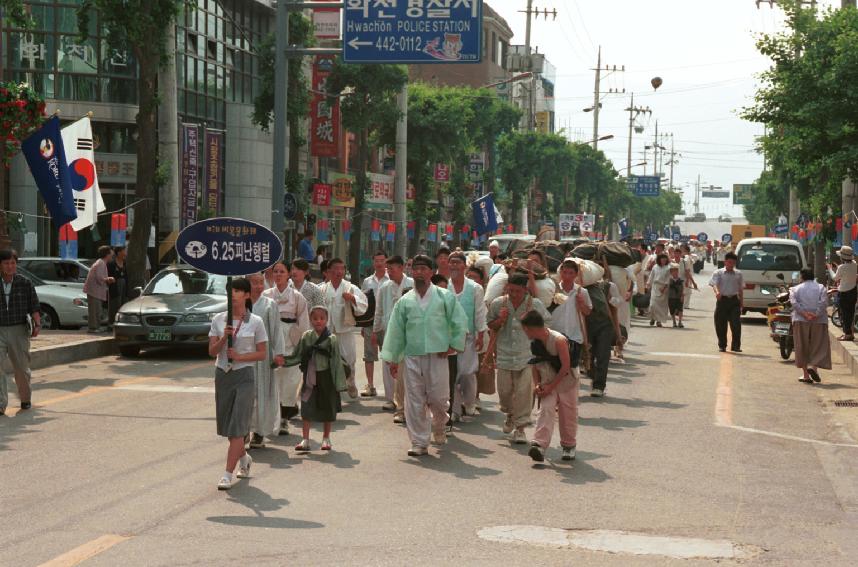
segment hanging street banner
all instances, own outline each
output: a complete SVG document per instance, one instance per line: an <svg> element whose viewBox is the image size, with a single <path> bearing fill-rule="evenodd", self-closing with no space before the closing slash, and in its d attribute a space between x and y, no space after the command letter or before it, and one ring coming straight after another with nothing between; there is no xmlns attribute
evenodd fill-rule
<svg viewBox="0 0 858 567"><path fill-rule="evenodd" d="M482 0L411 0L407 1L345 0L343 28L343 62L348 63L406 63L415 64L438 63L480 63L482 50Z"/></svg>
<svg viewBox="0 0 858 567"><path fill-rule="evenodd" d="M43 123L42 127L23 141L21 148L37 187L56 226L61 227L78 218L74 202L72 181L66 157L63 139L60 130L60 119L55 116Z"/></svg>
<svg viewBox="0 0 858 567"><path fill-rule="evenodd" d="M204 208L208 211L209 216L217 216L219 213L220 195L222 190L222 173L224 154L224 134L222 131L206 130L205 135L205 176L206 184Z"/></svg>
<svg viewBox="0 0 858 567"><path fill-rule="evenodd" d="M733 205L748 205L752 202L755 185L751 184L733 184Z"/></svg>
<svg viewBox="0 0 858 567"><path fill-rule="evenodd" d="M277 235L267 228L256 223L238 218L218 217L203 220L190 225L180 232L176 241L176 250L180 259L198 269L211 274L227 276L243 276L263 271L275 263L283 253L282 244Z"/></svg>
<svg viewBox="0 0 858 567"><path fill-rule="evenodd" d="M90 118L87 116L62 129L63 142L65 150L73 192L77 218L71 222L72 230L79 231L90 227L97 223L97 214L107 210L99 189L98 177L95 164L94 147Z"/></svg>
<svg viewBox="0 0 858 567"><path fill-rule="evenodd" d="M366 197L365 204L368 209L383 211L393 211L394 187L395 181L394 176L376 173L367 173L369 184L369 191Z"/></svg>
<svg viewBox="0 0 858 567"><path fill-rule="evenodd" d="M498 221L492 194L488 194L472 203L474 223L474 231L478 234L485 234L498 230Z"/></svg>
<svg viewBox="0 0 858 567"><path fill-rule="evenodd" d="M335 98L331 99L322 94L327 91L327 80L331 73L336 57L332 56L321 55L316 57L313 67L312 78L313 97L311 103L310 116L311 120L310 129L310 154L315 157L337 157L338 153L339 125L339 101Z"/></svg>
<svg viewBox="0 0 858 567"><path fill-rule="evenodd" d="M627 180L627 187L635 196L644 197L656 197L660 195L661 178L658 176L629 176Z"/></svg>
<svg viewBox="0 0 858 567"><path fill-rule="evenodd" d="M195 124L182 124L181 165L181 211L180 225L183 229L197 220L198 186L198 156L199 126Z"/></svg>
<svg viewBox="0 0 858 567"><path fill-rule="evenodd" d="M339 39L340 35L340 8L317 8L313 10L312 22L313 20L314 36L318 39Z"/></svg>

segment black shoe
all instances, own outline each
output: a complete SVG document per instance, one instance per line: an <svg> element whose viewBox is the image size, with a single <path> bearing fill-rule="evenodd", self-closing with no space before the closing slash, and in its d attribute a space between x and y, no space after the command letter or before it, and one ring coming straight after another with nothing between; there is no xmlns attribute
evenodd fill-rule
<svg viewBox="0 0 858 567"><path fill-rule="evenodd" d="M719 351L722 352L726 352L726 347L719 347Z"/></svg>
<svg viewBox="0 0 858 567"><path fill-rule="evenodd" d="M6 415L5 414L5 409L0 409L0 416Z"/></svg>
<svg viewBox="0 0 858 567"><path fill-rule="evenodd" d="M816 369L808 368L808 373L813 381L817 383L821 382L821 378L818 373Z"/></svg>
<svg viewBox="0 0 858 567"><path fill-rule="evenodd" d="M742 353L743 351L742 352L741 348L731 348L731 351L737 353Z"/></svg>
<svg viewBox="0 0 858 567"><path fill-rule="evenodd" d="M541 448L537 443L533 443L530 448L528 455L532 458L532 460L536 462L544 462L544 454Z"/></svg>
<svg viewBox="0 0 858 567"><path fill-rule="evenodd" d="M20 408L23 410L26 410L31 409L31 402L27 401L29 402L21 402Z"/></svg>

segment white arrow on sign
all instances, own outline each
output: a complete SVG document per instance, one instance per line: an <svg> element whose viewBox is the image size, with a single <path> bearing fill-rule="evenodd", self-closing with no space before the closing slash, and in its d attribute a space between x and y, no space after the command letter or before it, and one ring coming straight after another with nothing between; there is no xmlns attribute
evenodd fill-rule
<svg viewBox="0 0 858 567"><path fill-rule="evenodd" d="M357 37L355 37L347 43L350 46L355 49L359 49L359 46L370 46L374 44L370 41L359 41Z"/></svg>

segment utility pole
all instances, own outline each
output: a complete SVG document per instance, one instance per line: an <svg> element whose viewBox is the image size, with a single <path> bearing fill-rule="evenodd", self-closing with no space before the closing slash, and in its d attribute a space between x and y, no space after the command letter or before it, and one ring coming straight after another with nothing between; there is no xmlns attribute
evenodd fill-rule
<svg viewBox="0 0 858 567"><path fill-rule="evenodd" d="M672 132L670 135L671 142L670 157L669 166L670 164L670 170L669 187L671 192L673 191L674 167L676 160L677 155L682 155L677 153L674 149L674 136Z"/></svg>
<svg viewBox="0 0 858 567"><path fill-rule="evenodd" d="M277 30L276 37L275 62L275 88L273 120L273 149L271 230L281 238L284 238L284 218L283 214L286 171L289 147L287 125L288 60L286 49L289 44L289 7L285 0L279 0L277 4L276 21Z"/></svg>
<svg viewBox="0 0 858 567"><path fill-rule="evenodd" d="M593 111L593 146L594 150L598 150L599 126L599 119L601 103L600 100L602 95L624 93L625 89L620 90L612 88L605 92L601 91L602 71L606 71L605 78L613 73L626 71L624 65L618 69L616 65L610 66L606 64L603 70L601 62L601 45L598 49L596 69L591 69L595 71L594 92L594 100L592 109L585 109L585 112L589 110Z"/></svg>
<svg viewBox="0 0 858 567"><path fill-rule="evenodd" d="M400 113L400 117L397 123L396 134L396 143L395 164L396 174L394 192L394 220L396 228L394 249L396 254L404 258L407 257L407 226L406 211L407 167L407 128L408 88L406 81L397 97L397 101Z"/></svg>
<svg viewBox="0 0 858 567"><path fill-rule="evenodd" d="M701 179L700 174L698 174L695 192L695 198L694 203L695 213L699 212L700 191Z"/></svg>
<svg viewBox="0 0 858 567"><path fill-rule="evenodd" d="M634 102L634 93L631 93L631 99L630 106L624 110L629 112L629 130L627 156L627 176L630 176L632 164L632 143L634 127L634 122L638 115L647 113L651 115L652 111L649 107L635 107Z"/></svg>
<svg viewBox="0 0 858 567"><path fill-rule="evenodd" d="M842 215L850 220L850 227L846 227L846 222L843 223L842 240L842 244L848 246L852 246L851 233L851 224L856 223L856 218L853 212L856 206L856 195L858 195L858 188L855 180L847 176L842 182L841 188L842 208ZM856 9L856 0L841 0L841 9Z"/></svg>

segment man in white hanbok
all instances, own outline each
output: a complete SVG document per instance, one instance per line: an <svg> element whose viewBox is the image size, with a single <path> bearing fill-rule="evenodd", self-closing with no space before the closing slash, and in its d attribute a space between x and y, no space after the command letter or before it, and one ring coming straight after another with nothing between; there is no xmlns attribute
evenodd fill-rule
<svg viewBox="0 0 858 567"><path fill-rule="evenodd" d="M277 435L280 430L279 389L273 368L283 366L286 351L277 305L273 300L263 295L266 288L266 281L262 273L248 276L251 288L252 313L262 318L268 337L268 352L266 358L255 363L256 399L251 421L251 430L250 448L264 448L264 438Z"/></svg>
<svg viewBox="0 0 858 567"><path fill-rule="evenodd" d="M358 398L358 391L355 383L356 365L356 337L359 333L359 328L355 326L355 316L363 315L368 307L367 298L359 288L350 282L344 280L345 272L345 264L340 258L333 258L327 264L327 274L330 279L321 286L326 306L330 315L328 324L330 331L338 337L342 354L350 370L346 380L349 396L353 399Z"/></svg>
<svg viewBox="0 0 858 567"><path fill-rule="evenodd" d="M289 285L289 271L287 265L283 262L278 262L274 267L273 271L275 286L263 292L264 296L273 300L276 304L280 320L280 329L286 355L291 355L304 332L310 329L308 304L302 295ZM278 385L280 412L280 435L288 435L288 420L298 414L298 396L302 382L302 374L298 367L284 367L276 369L275 374Z"/></svg>
<svg viewBox="0 0 858 567"><path fill-rule="evenodd" d="M375 397L377 393L374 383L374 364L378 359L378 343L373 340L373 330L370 326L362 328L361 334L363 339L364 353L363 358L367 380L367 386L360 392L361 397ZM373 254L373 273L364 279L360 290L368 297L368 303L371 295L373 307L378 304L378 292L381 285L389 280L386 268L387 255L382 249Z"/></svg>
<svg viewBox="0 0 858 567"><path fill-rule="evenodd" d="M448 261L451 275L450 283L448 287L464 310L468 323L466 343L464 351L458 355L456 386L451 394L453 402L451 406L452 421L458 421L463 415L474 415L477 390L476 375L478 368L478 354L483 348L484 333L488 330L486 322L487 308L482 287L466 277L466 258L462 252L457 251L451 254Z"/></svg>
<svg viewBox="0 0 858 567"><path fill-rule="evenodd" d="M380 349L383 347L385 334L393 308L403 294L413 288L414 284L412 278L404 275L404 262L401 256L394 256L387 259L386 264L389 280L380 286L376 302L373 329L373 339ZM404 386L401 380L394 380L388 365L382 364L384 391L386 402L382 405L383 409L394 412L394 423L404 423Z"/></svg>
<svg viewBox="0 0 858 567"><path fill-rule="evenodd" d="M446 442L447 405L449 398L449 371L448 356L464 350L467 330L467 321L463 310L451 292L430 283L434 266L432 260L424 255L417 255L411 265L415 288L403 296L394 306L381 354L396 379L404 380L406 423L411 445L408 456L427 455L431 432L433 444L442 445ZM399 364L403 362L404 376L399 374Z"/></svg>

